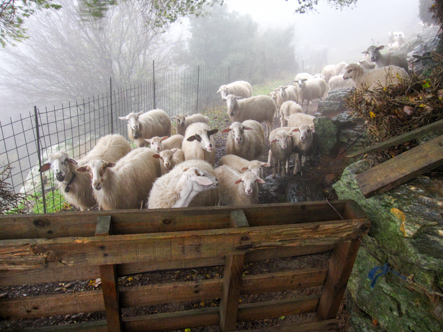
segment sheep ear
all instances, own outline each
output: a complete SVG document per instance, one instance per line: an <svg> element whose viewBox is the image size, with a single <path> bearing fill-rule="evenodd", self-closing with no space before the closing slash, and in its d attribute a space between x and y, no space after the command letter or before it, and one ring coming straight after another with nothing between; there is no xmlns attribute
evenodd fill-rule
<svg viewBox="0 0 443 332"><path fill-rule="evenodd" d="M214 184L211 180L204 176L200 176L199 174L195 174L198 175L192 179L198 184L202 186L210 186Z"/></svg>
<svg viewBox="0 0 443 332"><path fill-rule="evenodd" d="M315 131L315 126L311 124L310 126L309 126L312 132L314 133Z"/></svg>
<svg viewBox="0 0 443 332"><path fill-rule="evenodd" d="M299 128L295 128L291 130L293 131L291 132L296 132L300 131Z"/></svg>
<svg viewBox="0 0 443 332"><path fill-rule="evenodd" d="M168 138L170 136L163 136L161 140L162 141Z"/></svg>
<svg viewBox="0 0 443 332"><path fill-rule="evenodd" d="M126 116L122 117L119 117L120 120L124 120L127 121L128 117Z"/></svg>
<svg viewBox="0 0 443 332"><path fill-rule="evenodd" d="M186 113L185 115L184 113L184 117L188 116L189 114L190 113Z"/></svg>
<svg viewBox="0 0 443 332"><path fill-rule="evenodd" d="M173 117L170 118L176 120L179 118L177 116L173 116Z"/></svg>
<svg viewBox="0 0 443 332"><path fill-rule="evenodd" d="M234 183L237 184L238 184L243 181L242 180L241 178L239 179Z"/></svg>
<svg viewBox="0 0 443 332"><path fill-rule="evenodd" d="M151 144L151 139L144 139L147 143Z"/></svg>
<svg viewBox="0 0 443 332"><path fill-rule="evenodd" d="M161 156L159 154L155 154L154 153L153 158L160 159L161 159Z"/></svg>
<svg viewBox="0 0 443 332"><path fill-rule="evenodd" d="M269 142L271 143L277 142L277 139L275 139L271 141Z"/></svg>
<svg viewBox="0 0 443 332"><path fill-rule="evenodd" d="M108 168L113 167L117 164L114 162L108 162L107 164L106 162L106 167L110 167Z"/></svg>
<svg viewBox="0 0 443 332"><path fill-rule="evenodd" d="M223 130L222 129L222 133L226 133L230 131L230 128L229 127Z"/></svg>
<svg viewBox="0 0 443 332"><path fill-rule="evenodd" d="M187 141L191 141L191 142L195 140L198 140L196 141L201 142L201 137L198 135L196 134L187 138Z"/></svg>
<svg viewBox="0 0 443 332"><path fill-rule="evenodd" d="M214 128L216 129L209 130L208 132L208 136L210 136L216 134L218 131L218 129Z"/></svg>
<svg viewBox="0 0 443 332"><path fill-rule="evenodd" d="M270 167L270 164L266 162L262 162L261 165L261 166L266 167Z"/></svg>
<svg viewBox="0 0 443 332"><path fill-rule="evenodd" d="M76 168L75 172L76 171L78 173L84 173L88 171L87 168L87 166L83 166Z"/></svg>
<svg viewBox="0 0 443 332"><path fill-rule="evenodd" d="M253 128L247 127L243 127L244 130L253 130Z"/></svg>
<svg viewBox="0 0 443 332"><path fill-rule="evenodd" d="M240 170L243 172L248 170L249 168L248 167L244 167Z"/></svg>
<svg viewBox="0 0 443 332"><path fill-rule="evenodd" d="M266 182L264 180L258 177L257 178L257 182L261 183L259 184L263 184Z"/></svg>
<svg viewBox="0 0 443 332"><path fill-rule="evenodd" d="M77 165L78 164L77 161L71 158L68 158L67 161L73 165Z"/></svg>
<svg viewBox="0 0 443 332"><path fill-rule="evenodd" d="M384 45L382 45L378 47L377 46L376 50L380 50L384 49Z"/></svg>
<svg viewBox="0 0 443 332"><path fill-rule="evenodd" d="M143 114L143 111L137 113L135 113L137 117L138 117Z"/></svg>
<svg viewBox="0 0 443 332"><path fill-rule="evenodd" d="M47 164L42 165L40 169L39 170L40 172L44 172L50 169L51 164L49 163L45 163Z"/></svg>
<svg viewBox="0 0 443 332"><path fill-rule="evenodd" d="M172 154L173 154L178 151L178 148L174 148L170 150Z"/></svg>

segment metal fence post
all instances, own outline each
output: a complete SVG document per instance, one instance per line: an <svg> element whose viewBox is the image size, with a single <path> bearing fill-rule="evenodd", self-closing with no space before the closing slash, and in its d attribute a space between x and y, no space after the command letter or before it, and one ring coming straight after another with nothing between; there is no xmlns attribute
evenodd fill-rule
<svg viewBox="0 0 443 332"><path fill-rule="evenodd" d="M196 113L198 113L199 99L199 84L200 70L200 66L198 66L197 71L197 89L196 94L197 92L196 99Z"/></svg>
<svg viewBox="0 0 443 332"><path fill-rule="evenodd" d="M112 78L110 78L110 112L111 130L111 134L114 134L113 114L113 105L112 92L113 94L112 85Z"/></svg>
<svg viewBox="0 0 443 332"><path fill-rule="evenodd" d="M35 122L36 128L37 150L39 164L39 168L43 167L42 166L41 154L40 143L40 139L39 128L37 107L35 105L34 107ZM43 176L41 172L39 172L40 174L40 180L42 191L43 207L43 211L46 215L46 202L44 190Z"/></svg>
<svg viewBox="0 0 443 332"><path fill-rule="evenodd" d="M155 62L153 59L153 108L156 109L156 95L155 78Z"/></svg>

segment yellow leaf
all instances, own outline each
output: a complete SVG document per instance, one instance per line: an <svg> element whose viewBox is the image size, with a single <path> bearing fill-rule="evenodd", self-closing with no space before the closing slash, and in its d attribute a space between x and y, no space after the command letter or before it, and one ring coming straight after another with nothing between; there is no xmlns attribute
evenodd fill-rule
<svg viewBox="0 0 443 332"><path fill-rule="evenodd" d="M131 281L133 281L133 279L134 278L130 277L128 279L129 283Z"/></svg>
<svg viewBox="0 0 443 332"><path fill-rule="evenodd" d="M370 110L369 114L371 118L375 118L377 116L371 111Z"/></svg>
<svg viewBox="0 0 443 332"><path fill-rule="evenodd" d="M186 327L185 332L191 332L191 328L187 328Z"/></svg>

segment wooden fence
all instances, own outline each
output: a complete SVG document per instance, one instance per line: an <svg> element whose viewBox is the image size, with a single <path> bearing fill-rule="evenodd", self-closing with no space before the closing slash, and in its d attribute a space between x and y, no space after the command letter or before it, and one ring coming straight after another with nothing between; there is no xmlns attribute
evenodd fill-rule
<svg viewBox="0 0 443 332"><path fill-rule="evenodd" d="M336 317L359 246L358 237L368 233L369 221L353 201L333 201L332 207L325 202L266 204L233 209L228 207L152 210L99 211L56 214L0 216L0 287L9 286L101 278L101 290L0 299L0 319L8 320L105 311L106 320L51 327L42 330L61 331L163 331L196 327L218 325L221 331L235 330L237 322L254 320L316 312L316 321L302 326L297 324L297 331L335 331L337 323ZM127 287L119 287L118 277L153 271L214 266L224 266L224 278ZM330 252L329 268L316 268L243 276L244 263L279 257L288 257ZM177 302L197 301L211 298L220 300L220 306L214 307L131 317L122 316L121 309ZM306 288L323 286L321 294L266 302L239 304L240 295Z"/></svg>

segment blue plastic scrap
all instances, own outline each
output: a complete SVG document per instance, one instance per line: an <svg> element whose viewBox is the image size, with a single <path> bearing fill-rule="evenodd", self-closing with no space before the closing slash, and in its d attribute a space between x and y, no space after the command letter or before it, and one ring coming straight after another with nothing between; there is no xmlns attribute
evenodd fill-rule
<svg viewBox="0 0 443 332"><path fill-rule="evenodd" d="M389 272L391 272L399 277L405 281L408 279L404 276L395 271L390 267L388 263L384 263L383 267L377 266L371 269L369 273L368 274L368 279L371 280L371 288L373 289L379 277L385 275ZM377 274L376 273L380 270L381 270L381 272Z"/></svg>

